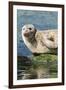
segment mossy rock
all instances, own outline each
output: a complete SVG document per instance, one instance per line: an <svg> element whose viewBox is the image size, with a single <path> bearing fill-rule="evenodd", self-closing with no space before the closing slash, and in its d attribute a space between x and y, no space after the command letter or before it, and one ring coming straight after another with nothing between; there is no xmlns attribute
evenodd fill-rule
<svg viewBox="0 0 66 90"><path fill-rule="evenodd" d="M47 60L52 61L57 60L57 55L47 54L41 54L37 56L33 56L32 59L33 60L37 60L40 61L38 60L43 61Z"/></svg>
<svg viewBox="0 0 66 90"><path fill-rule="evenodd" d="M49 66L48 67L53 69L51 70L55 70L56 67L57 69L57 59L58 61L57 57L58 59L57 55L47 54L41 54L37 56L33 56L32 59L32 64L34 68L41 67L45 67Z"/></svg>

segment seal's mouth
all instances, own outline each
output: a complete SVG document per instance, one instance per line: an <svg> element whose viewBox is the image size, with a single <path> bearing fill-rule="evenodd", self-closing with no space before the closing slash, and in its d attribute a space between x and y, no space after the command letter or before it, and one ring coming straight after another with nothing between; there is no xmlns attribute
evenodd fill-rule
<svg viewBox="0 0 66 90"><path fill-rule="evenodd" d="M24 35L25 37L29 37L29 32L25 32Z"/></svg>

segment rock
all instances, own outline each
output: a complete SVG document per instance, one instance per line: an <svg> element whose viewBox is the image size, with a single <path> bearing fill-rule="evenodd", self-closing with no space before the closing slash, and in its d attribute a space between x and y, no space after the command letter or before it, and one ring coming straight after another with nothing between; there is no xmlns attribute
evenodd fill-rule
<svg viewBox="0 0 66 90"><path fill-rule="evenodd" d="M22 65L23 66L31 66L32 64L31 58L30 60L28 57L24 56L18 56L18 63Z"/></svg>

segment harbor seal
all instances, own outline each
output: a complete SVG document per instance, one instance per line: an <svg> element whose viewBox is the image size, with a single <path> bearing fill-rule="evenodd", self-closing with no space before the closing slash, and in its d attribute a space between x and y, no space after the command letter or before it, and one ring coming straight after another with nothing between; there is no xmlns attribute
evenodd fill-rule
<svg viewBox="0 0 66 90"><path fill-rule="evenodd" d="M58 45L58 30L53 30L55 29L51 30L38 30L38 29L34 27L35 26L31 24L27 24L23 26L22 29L22 38L25 44L29 49L32 53L39 53L37 54L42 53L52 53L56 54L57 53Z"/></svg>

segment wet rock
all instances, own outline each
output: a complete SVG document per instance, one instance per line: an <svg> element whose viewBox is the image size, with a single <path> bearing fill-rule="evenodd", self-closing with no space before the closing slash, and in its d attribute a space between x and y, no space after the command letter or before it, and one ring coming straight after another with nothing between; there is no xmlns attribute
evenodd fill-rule
<svg viewBox="0 0 66 90"><path fill-rule="evenodd" d="M31 66L32 64L32 62L30 58L23 56L18 56L18 64L22 65L23 66Z"/></svg>

